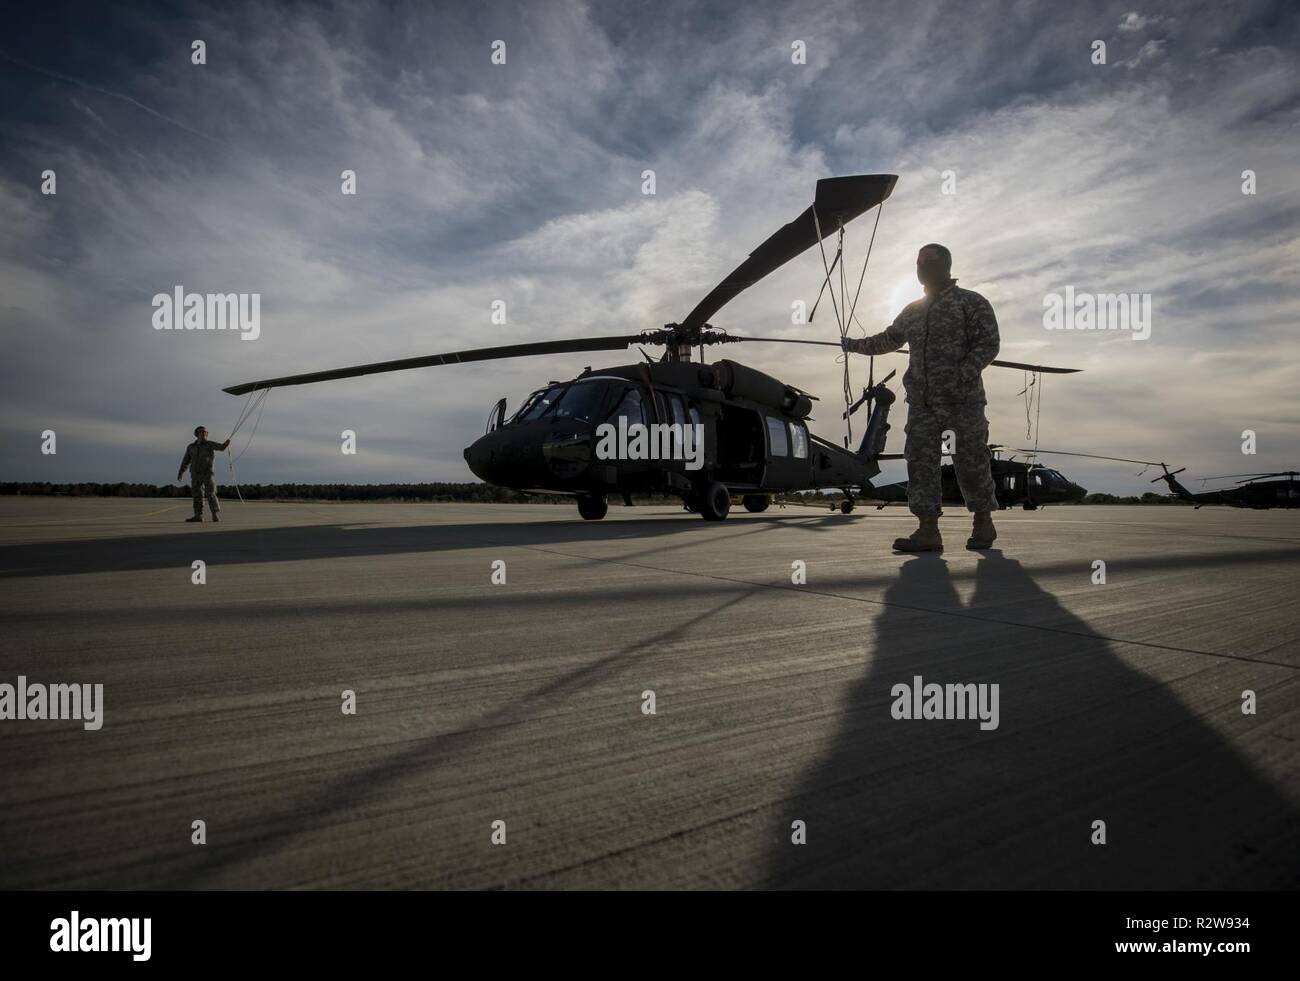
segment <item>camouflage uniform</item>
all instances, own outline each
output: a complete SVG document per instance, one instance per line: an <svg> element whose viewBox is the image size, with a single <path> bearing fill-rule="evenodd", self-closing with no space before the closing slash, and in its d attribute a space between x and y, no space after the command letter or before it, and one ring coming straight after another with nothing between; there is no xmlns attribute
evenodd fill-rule
<svg viewBox="0 0 1300 981"><path fill-rule="evenodd" d="M206 498L210 512L215 516L220 510L213 473L214 459L215 454L222 449L224 445L209 440L197 439L187 447L180 469L181 474L188 467L191 472L191 484L194 514L201 517L204 497Z"/></svg>
<svg viewBox="0 0 1300 981"><path fill-rule="evenodd" d="M941 514L941 438L945 429L955 432L953 459L957 482L969 512L993 511L998 507L990 467L987 420L984 412L985 394L980 373L998 354L1000 343L996 319L990 303L980 294L957 287L952 279L906 307L886 331L868 338L848 339L847 350L866 355L889 353L907 344L910 364L903 381L909 407L904 454L908 468L908 508L917 516Z"/></svg>

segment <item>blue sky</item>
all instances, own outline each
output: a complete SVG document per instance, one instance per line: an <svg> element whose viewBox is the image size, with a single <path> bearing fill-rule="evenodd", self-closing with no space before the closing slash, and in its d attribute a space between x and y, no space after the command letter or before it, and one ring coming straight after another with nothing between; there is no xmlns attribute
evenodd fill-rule
<svg viewBox="0 0 1300 981"><path fill-rule="evenodd" d="M220 387L252 378L499 343L638 331L679 319L759 242L809 204L818 177L850 173L900 174L880 224L858 317L875 331L918 292L911 267L919 244L949 244L959 280L992 300L1002 328L1003 358L1073 365L1085 373L1044 382L1041 445L1179 463L1195 476L1300 466L1300 244L1300 20L1287 2L1198 7L1129 3L301 4L50 5L12 20L0 47L0 326L4 339L0 479L169 481L196 423L223 439L242 407ZM472 480L460 456L501 394L513 405L536 386L606 359L585 355L405 373L273 392L239 472L242 482ZM816 297L822 260L811 251L728 305L713 322L734 332L835 339L833 318L792 326L791 303ZM255 343L227 333L153 331L151 298L180 284L196 292L260 292L263 330ZM1078 291L1151 293L1152 336L1043 330L1043 295L1072 286ZM744 359L824 398L816 431L838 440L839 367L825 350L752 345ZM986 372L993 438L1016 445L1026 436L1020 374ZM1086 487L1131 493L1151 488L1131 465L1057 461ZM871 227L863 220L848 232L850 268L859 269ZM58 432L58 455L39 453L43 429ZM357 431L357 455L339 453L341 430ZM342 170L357 172L357 195L340 194ZM1242 430L1256 431L1258 455L1242 456ZM41 195L41 171L57 173L57 195ZM491 324L492 301L505 300L508 324ZM207 43L207 65L190 63L194 39ZM492 41L506 41L506 65L491 64ZM1257 194L1241 194L1243 170L1256 172ZM656 171L656 195L642 195L643 170ZM1091 63L1093 41L1106 42L1107 64ZM941 193L943 171L956 173L956 194ZM792 42L805 42L806 64L791 63Z"/></svg>

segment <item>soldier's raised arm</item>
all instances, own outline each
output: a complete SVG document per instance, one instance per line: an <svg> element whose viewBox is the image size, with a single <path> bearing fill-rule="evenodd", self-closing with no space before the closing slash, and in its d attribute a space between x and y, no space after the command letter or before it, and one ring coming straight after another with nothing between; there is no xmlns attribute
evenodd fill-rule
<svg viewBox="0 0 1300 981"><path fill-rule="evenodd" d="M843 338L841 346L844 351L866 355L872 355L883 354L898 350L906 343L906 335L897 320L885 330L875 335L864 338Z"/></svg>
<svg viewBox="0 0 1300 981"><path fill-rule="evenodd" d="M1000 348L1000 340L998 326L995 315L990 303L982 295L969 311L967 327L968 351L961 363L959 370L963 381L974 382L988 365L996 358Z"/></svg>

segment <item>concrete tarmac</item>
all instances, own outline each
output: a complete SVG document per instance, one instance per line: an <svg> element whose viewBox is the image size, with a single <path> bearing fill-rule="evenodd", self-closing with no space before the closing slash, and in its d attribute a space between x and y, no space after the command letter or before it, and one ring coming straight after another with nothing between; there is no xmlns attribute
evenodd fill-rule
<svg viewBox="0 0 1300 981"><path fill-rule="evenodd" d="M894 556L889 543L914 523L903 510L861 508L850 516L792 507L710 523L671 507L612 507L604 522L583 522L565 505L225 503L222 524L187 525L188 500L0 498L0 684L103 683L103 728L87 732L78 721L0 719L0 888L1282 888L1300 885L1300 513L1166 507L1066 507L1000 513L998 550L966 552L966 516L951 511L940 521L948 548L942 556ZM894 687L926 683L998 685L997 728L972 719L897 719ZM193 584L193 562L205 562L206 584ZM193 844L194 821L205 822L206 844ZM342 712L344 691L355 692L355 715Z"/></svg>

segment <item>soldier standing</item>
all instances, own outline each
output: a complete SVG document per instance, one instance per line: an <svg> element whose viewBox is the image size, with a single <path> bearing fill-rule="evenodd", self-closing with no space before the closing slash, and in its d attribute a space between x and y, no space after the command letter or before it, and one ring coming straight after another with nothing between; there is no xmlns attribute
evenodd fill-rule
<svg viewBox="0 0 1300 981"><path fill-rule="evenodd" d="M958 485L968 510L974 514L973 529L966 547L970 549L991 548L996 535L990 512L998 506L991 471L982 372L998 354L1000 343L996 319L991 305L983 295L958 287L951 275L951 254L945 246L930 243L919 250L916 273L926 295L905 307L888 329L872 337L843 339L844 351L867 355L887 353L908 345L910 363L903 380L908 408L904 454L908 470L908 502L920 525L915 532L894 542L894 550L906 552L943 551L940 533L942 435L950 429L955 436L952 454Z"/></svg>
<svg viewBox="0 0 1300 981"><path fill-rule="evenodd" d="M191 470L191 484L194 514L187 522L202 522L203 498L206 497L213 522L219 522L219 506L213 472L214 454L230 446L230 439L221 444L208 440L206 427L200 426L193 431L197 439L187 447L176 480L181 480L186 469Z"/></svg>

